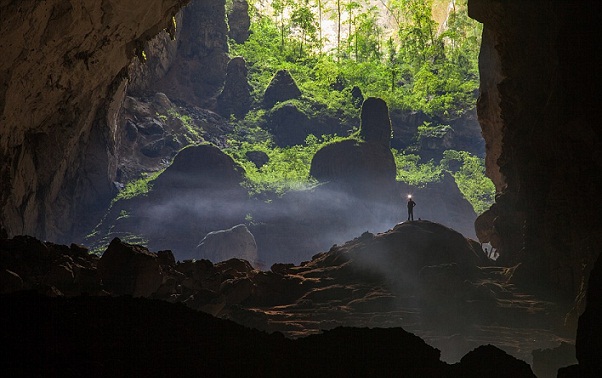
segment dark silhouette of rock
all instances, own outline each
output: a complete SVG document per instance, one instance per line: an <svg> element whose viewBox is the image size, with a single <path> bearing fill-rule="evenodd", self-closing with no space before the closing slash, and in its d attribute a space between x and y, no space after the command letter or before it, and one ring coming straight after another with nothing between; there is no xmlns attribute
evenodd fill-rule
<svg viewBox="0 0 602 378"><path fill-rule="evenodd" d="M283 102L292 99L299 98L302 94L300 90L288 70L279 70L274 76L265 91L263 99L264 105L269 108L273 106L278 102Z"/></svg>
<svg viewBox="0 0 602 378"><path fill-rule="evenodd" d="M77 295L83 293L96 293L99 289L96 273L97 256L89 254L87 249L74 243L70 247L47 242L42 242L32 237L26 236L17 236L11 239L0 240L0 289L4 293L16 291L23 289L28 291L32 289L53 292L69 295Z"/></svg>
<svg viewBox="0 0 602 378"><path fill-rule="evenodd" d="M361 90L358 86L354 86L351 91L352 101L357 108L361 107L364 101L364 97Z"/></svg>
<svg viewBox="0 0 602 378"><path fill-rule="evenodd" d="M394 189L396 173L396 168L393 156L389 148L389 143L391 136L391 127L386 104L382 99L368 98L362 106L362 123L360 134L365 140L361 141L351 139L333 143L326 146L317 151L311 162L310 175L322 182L339 182L346 186L350 192L355 192L363 198L381 198L389 199Z"/></svg>
<svg viewBox="0 0 602 378"><path fill-rule="evenodd" d="M392 132L391 122L389 116L388 107L385 101L378 98L370 97L364 101L362 105L360 135L365 141L370 142L380 143L390 147L390 143Z"/></svg>
<svg viewBox="0 0 602 378"><path fill-rule="evenodd" d="M275 143L281 147L285 147L304 144L307 137L313 130L318 131L313 127L317 121L311 119L293 104L285 104L274 109L268 114L267 121L267 126L274 137Z"/></svg>
<svg viewBox="0 0 602 378"><path fill-rule="evenodd" d="M2 269L4 270L0 270L0 293L5 294L13 292L23 290L23 281L18 274L7 269Z"/></svg>
<svg viewBox="0 0 602 378"><path fill-rule="evenodd" d="M250 161L254 163L257 168L261 168L261 167L269 162L269 157L266 152L260 151L248 151L245 153L245 157Z"/></svg>
<svg viewBox="0 0 602 378"><path fill-rule="evenodd" d="M158 177L155 183L155 187L158 191L171 190L193 190L215 188L221 190L227 188L236 187L243 181L243 170L230 156L224 153L218 147L208 144L191 146L180 151L174 159L173 163Z"/></svg>
<svg viewBox="0 0 602 378"><path fill-rule="evenodd" d="M353 193L362 198L369 198L379 200L389 200L395 191L396 168L393 156L389 148L381 143L373 143L349 139L327 145L316 152L311 162L310 175L322 182L329 182L340 183L348 192Z"/></svg>
<svg viewBox="0 0 602 378"><path fill-rule="evenodd" d="M577 363L575 349L575 345L565 342L561 342L560 345L555 348L545 349L537 349L532 352L533 358L533 362L532 366L535 374L538 378L556 378L560 368L571 366Z"/></svg>
<svg viewBox="0 0 602 378"><path fill-rule="evenodd" d="M28 292L2 297L2 303L12 310L0 312L0 343L11 346L0 357L4 373L10 376L44 376L79 377L135 376L156 377L172 376L185 377L197 375L227 377L255 376L270 377L344 376L381 377L525 377L524 370L515 368L516 362L505 359L486 361L492 365L461 363L459 367L440 362L438 351L416 336L401 329L338 328L316 335L296 340L290 340L277 333L268 334L174 304L149 299L124 297L97 297L51 298ZM46 337L40 337L39 330L44 330ZM495 357L503 357L502 352L494 353Z"/></svg>
<svg viewBox="0 0 602 378"><path fill-rule="evenodd" d="M234 0L228 15L229 37L233 39L240 44L244 43L249 37L250 22L249 11L248 13L249 7L247 0Z"/></svg>
<svg viewBox="0 0 602 378"><path fill-rule="evenodd" d="M200 259L207 259L213 262L218 262L227 260L233 258L238 258L246 260L253 264L258 260L257 250L257 246L254 238L245 225L240 224L229 229L211 232L206 235L197 247L197 252Z"/></svg>
<svg viewBox="0 0 602 378"><path fill-rule="evenodd" d="M158 261L160 265L171 266L171 267L175 266L176 262L173 252L170 250L163 250L157 252Z"/></svg>
<svg viewBox="0 0 602 378"><path fill-rule="evenodd" d="M589 276L587 287L587 302L585 310L579 318L576 340L576 355L579 365L580 377L593 377L599 374L602 370L602 257L598 257L592 271Z"/></svg>
<svg viewBox="0 0 602 378"><path fill-rule="evenodd" d="M457 371L458 376L470 378L479 378L483 377L498 378L514 377L529 378L536 378L528 364L511 356L497 347L490 345L485 345L477 348L463 357L457 367Z"/></svg>
<svg viewBox="0 0 602 378"><path fill-rule="evenodd" d="M563 313L554 318L555 308L521 292L508 283L503 268L482 267L484 257L477 242L466 239L452 229L428 221L417 221L398 225L385 233L375 234L365 231L360 237L315 256L299 265L277 263L270 272L256 269L247 261L235 258L214 264L207 260L187 260L175 263L168 250L155 254L142 247L114 240L101 259L69 247L40 242L32 238L15 238L0 246L0 268L20 273L24 288L55 296L85 293L105 295L129 294L182 303L191 308L269 332L281 332L290 337L306 336L344 325L367 327L405 327L420 335L429 334L429 344L441 349L445 360L451 362L486 340L526 359L533 339L522 331L513 334L512 327L528 327L538 334L538 341L551 346L557 344L558 336L547 336L539 327L558 323ZM74 272L73 284L58 288L46 283L53 266L59 267L59 273ZM21 257L34 249L26 269L17 263ZM82 268L67 270L64 262L75 262ZM45 261L38 256L45 253L49 258ZM58 274L56 281L70 275Z"/></svg>
<svg viewBox="0 0 602 378"><path fill-rule="evenodd" d="M247 70L244 58L240 57L234 57L229 61L223 90L217 98L217 112L224 117L229 118L231 114L238 118L244 118L250 108L252 102L250 93L251 89L247 79Z"/></svg>
<svg viewBox="0 0 602 378"><path fill-rule="evenodd" d="M480 72L480 94L477 104L478 117L486 144L486 172L503 196L497 196L498 212L498 231L501 241L500 256L505 264L521 264L525 277L547 291L566 300L573 300L581 292L587 272L582 266L593 266L602 244L601 200L602 181L598 179L600 168L600 137L596 112L602 105L602 76L592 75L592 67L600 66L602 57L598 54L599 40L595 37L602 8L602 3L594 1L570 2L554 2L552 7L546 8L539 2L521 4L499 3L490 7L486 1L471 0L469 15L483 24L483 36L479 58Z"/></svg>
<svg viewBox="0 0 602 378"><path fill-rule="evenodd" d="M156 292L163 282L163 275L156 254L150 252L144 247L121 242L117 237L110 244L98 262L98 275L102 282L103 286L113 293L119 295L128 294L136 297L141 296L147 297Z"/></svg>

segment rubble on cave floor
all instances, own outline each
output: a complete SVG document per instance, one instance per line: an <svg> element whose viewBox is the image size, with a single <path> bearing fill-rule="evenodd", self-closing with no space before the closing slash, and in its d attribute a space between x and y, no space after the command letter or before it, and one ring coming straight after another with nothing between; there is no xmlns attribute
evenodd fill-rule
<svg viewBox="0 0 602 378"><path fill-rule="evenodd" d="M101 295L126 295L152 298L177 303L269 333L278 332L294 340L342 326L368 328L401 328L422 338L440 350L444 361L454 362L479 345L491 344L522 360L530 362L532 350L554 348L562 342L574 343L572 336L562 323L568 309L567 304L545 300L512 282L510 268L491 266L477 243L442 225L427 221L403 222L381 234L366 233L344 244L315 255L311 260L298 265L277 263L268 271L257 270L244 260L236 259L213 263L207 260L176 261L170 251L149 252L145 247L133 245L114 239L100 258L75 245L61 246L23 236L0 241L1 288L3 292L33 289L56 296Z"/></svg>

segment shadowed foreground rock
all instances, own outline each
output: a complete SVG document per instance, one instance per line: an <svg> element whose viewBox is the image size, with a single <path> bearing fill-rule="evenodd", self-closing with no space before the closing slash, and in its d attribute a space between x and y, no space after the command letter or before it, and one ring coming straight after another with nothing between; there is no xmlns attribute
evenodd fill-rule
<svg viewBox="0 0 602 378"><path fill-rule="evenodd" d="M174 304L141 298L121 297L100 297L50 298L31 292L22 292L1 298L3 305L12 310L0 312L0 343L11 346L0 358L3 374L13 377L43 376L48 377L114 377L129 376L162 377L166 376L185 377L199 376L214 377L305 377L309 376L408 377L476 377L485 374L489 377L534 377L527 364L514 359L505 357L505 353L494 347L488 347L486 363L481 360L476 363L467 360L455 365L447 365L439 360L439 351L427 345L419 338L400 329L367 329L339 328L317 335L294 341L285 338L278 334L269 335ZM478 350L470 354L479 359L484 355Z"/></svg>
<svg viewBox="0 0 602 378"><path fill-rule="evenodd" d="M301 338L341 327L382 328L401 328L418 336L441 351L441 359L449 363L459 361L462 356L482 344L489 343L520 359L530 360L530 350L555 347L559 342L558 330L566 312L560 304L544 301L507 282L512 269L488 266L479 244L442 225L426 221L403 222L385 233L373 234L368 232L340 246L333 246L328 252L318 253L311 260L299 264L276 264L268 271L255 269L246 260L234 259L213 263L207 260L176 261L170 251L149 252L145 247L114 239L101 259L79 246L65 247L27 237L0 240L0 276L7 284L1 291L33 290L47 295L72 297L82 294L101 296L126 294L184 304L188 307L262 331L281 333L290 338Z"/></svg>

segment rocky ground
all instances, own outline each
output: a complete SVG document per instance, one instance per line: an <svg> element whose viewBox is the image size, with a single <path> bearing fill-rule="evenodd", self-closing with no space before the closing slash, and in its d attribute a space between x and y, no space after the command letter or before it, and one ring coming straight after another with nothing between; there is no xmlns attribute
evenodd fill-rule
<svg viewBox="0 0 602 378"><path fill-rule="evenodd" d="M281 334L290 339L306 340L293 345L302 345L310 340L323 340L322 332L343 327L361 327L371 337L383 337L376 329L387 328L394 334L401 328L422 338L429 345L442 351L436 359L454 364L477 346L491 344L515 357L533 364L534 368L554 371L563 366L574 363L574 329L567 328L562 321L570 306L519 287L512 282L513 268L496 267L483 255L479 244L442 225L426 221L403 222L381 234L365 233L358 238L319 254L300 264L274 264L269 271L254 269L247 261L235 259L214 263L207 260L176 261L171 251L151 252L144 247L114 239L100 258L77 245L61 246L24 236L1 240L0 246L0 285L3 293L33 290L51 297L78 298L44 305L42 310L59 313L65 310L62 306L77 306L86 301L109 301L107 297L124 296L151 298L173 303L174 312L184 311L178 304L274 335ZM555 348L566 341L561 358L549 359L547 349ZM344 330L325 333L346 339ZM20 303L40 303L16 297L10 300ZM257 333L260 339L281 340L277 337ZM162 319L159 324L177 327L170 319ZM533 361L532 350L540 350L537 360ZM146 302L130 302L121 298L131 307ZM114 302L117 310L124 302ZM68 345L68 338L57 341ZM81 327L94 326L84 322Z"/></svg>

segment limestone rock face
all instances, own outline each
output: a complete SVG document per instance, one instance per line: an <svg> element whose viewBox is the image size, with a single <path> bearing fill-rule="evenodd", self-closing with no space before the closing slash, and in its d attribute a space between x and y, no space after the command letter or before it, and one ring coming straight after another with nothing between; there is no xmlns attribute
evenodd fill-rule
<svg viewBox="0 0 602 378"><path fill-rule="evenodd" d="M602 202L599 197L602 192L602 136L597 109L602 107L601 78L597 73L602 58L599 53L599 40L596 35L602 3L590 1L576 3L562 2L504 2L484 0L469 0L469 15L483 23L484 27L480 58L480 97L478 101L478 114L487 148L487 171L499 192L494 226L496 234L500 236L500 256L508 263L523 263L524 275L558 294L574 298L591 268L602 244Z"/></svg>
<svg viewBox="0 0 602 378"><path fill-rule="evenodd" d="M190 104L215 111L216 107L216 99L223 85L226 75L228 60L228 46L227 42L228 30L225 11L225 0L194 0L183 10L182 23L175 59L166 75L151 88L164 93L170 98L183 100Z"/></svg>
<svg viewBox="0 0 602 378"><path fill-rule="evenodd" d="M200 258L208 259L213 262L219 262L234 258L238 258L254 263L257 259L257 246L254 237L245 225L241 224L229 229L211 232L206 235L197 247L197 250Z"/></svg>
<svg viewBox="0 0 602 378"><path fill-rule="evenodd" d="M1 10L0 77L0 180L2 187L0 194L0 221L11 235L25 233L55 240L72 232L74 219L86 224L86 218L81 209L91 210L105 205L113 192L111 184L114 160L111 141L115 132L115 117L124 94L126 70L133 57L141 54L144 43L169 25L173 17L188 1L176 0L127 1L123 0L96 1L82 0L67 2L55 0L42 2L4 2Z"/></svg>
<svg viewBox="0 0 602 378"><path fill-rule="evenodd" d="M217 100L218 113L227 118L232 114L238 118L243 118L249 110L251 105L251 98L250 93L251 89L247 79L247 70L244 58L240 57L234 57L228 64L224 87Z"/></svg>
<svg viewBox="0 0 602 378"><path fill-rule="evenodd" d="M228 15L229 37L233 39L240 44L245 42L249 37L250 22L249 7L247 0L234 0L232 3L232 7Z"/></svg>
<svg viewBox="0 0 602 378"><path fill-rule="evenodd" d="M271 107L277 103L296 98L301 97L301 92L288 70L279 70L275 75L265 91L263 100L266 107Z"/></svg>
<svg viewBox="0 0 602 378"><path fill-rule="evenodd" d="M162 31L145 45L144 51L146 59L134 59L128 68L129 81L127 91L129 96L136 96L151 95L157 92L154 88L157 82L164 78L171 68L177 58L178 46L180 42L183 25L183 18L184 10L180 10L174 17L172 23L168 25L167 29Z"/></svg>

